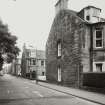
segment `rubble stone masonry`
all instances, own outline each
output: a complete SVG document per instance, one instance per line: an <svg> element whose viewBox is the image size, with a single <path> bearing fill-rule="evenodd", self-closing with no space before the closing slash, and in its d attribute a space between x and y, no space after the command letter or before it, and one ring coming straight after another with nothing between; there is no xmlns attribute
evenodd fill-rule
<svg viewBox="0 0 105 105"><path fill-rule="evenodd" d="M89 29L85 22L80 18L77 16L75 12L68 10L61 10L56 16L52 25L51 29L46 45L46 77L48 81L58 83L57 79L58 77L58 68L60 65L61 69L61 84L63 84L73 86L75 87L81 84L81 73L83 72L83 68L87 69L88 72L89 66L89 62L90 64L89 58L90 54L89 53L89 48L90 44L88 44L90 39L90 31L86 31L89 30ZM57 56L57 43L60 39L61 43L62 49L62 56L60 57ZM86 46L87 45L89 46Z"/></svg>

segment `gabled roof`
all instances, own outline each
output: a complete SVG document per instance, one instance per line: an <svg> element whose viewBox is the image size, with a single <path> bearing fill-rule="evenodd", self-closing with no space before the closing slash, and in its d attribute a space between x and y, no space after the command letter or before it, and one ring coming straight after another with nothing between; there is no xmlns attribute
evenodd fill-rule
<svg viewBox="0 0 105 105"><path fill-rule="evenodd" d="M58 0L56 4L54 5L57 6L61 1L62 0Z"/></svg>
<svg viewBox="0 0 105 105"><path fill-rule="evenodd" d="M88 6L82 9L92 8L99 9L101 12L101 9L94 6L88 5L90 6Z"/></svg>
<svg viewBox="0 0 105 105"><path fill-rule="evenodd" d="M84 10L84 9L88 9L93 8L100 10L101 13L101 9L94 6L88 5L90 6L87 6L80 10L80 12Z"/></svg>
<svg viewBox="0 0 105 105"><path fill-rule="evenodd" d="M56 4L54 5L57 6L61 1L62 0L58 0Z"/></svg>
<svg viewBox="0 0 105 105"><path fill-rule="evenodd" d="M86 21L78 16L78 12L77 12L73 10L67 9L65 10L60 10L65 12L67 12L65 13L71 14L78 18L83 22L88 24L90 23Z"/></svg>

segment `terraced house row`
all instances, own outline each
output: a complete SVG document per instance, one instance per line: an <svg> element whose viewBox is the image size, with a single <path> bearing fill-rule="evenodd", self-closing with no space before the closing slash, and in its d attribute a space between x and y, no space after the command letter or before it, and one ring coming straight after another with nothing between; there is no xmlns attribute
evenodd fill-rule
<svg viewBox="0 0 105 105"><path fill-rule="evenodd" d="M50 31L46 45L46 77L49 82L53 82L71 86L75 87L88 86L101 87L105 87L105 19L100 17L101 11L103 11L99 8L93 6L89 6L85 7L79 11L69 10L68 5L69 0L60 0L56 3L55 8L55 12L56 14Z"/></svg>

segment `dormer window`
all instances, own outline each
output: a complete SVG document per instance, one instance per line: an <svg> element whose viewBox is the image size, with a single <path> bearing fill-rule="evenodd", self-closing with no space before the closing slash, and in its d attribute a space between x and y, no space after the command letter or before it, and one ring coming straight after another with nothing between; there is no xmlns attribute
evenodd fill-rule
<svg viewBox="0 0 105 105"><path fill-rule="evenodd" d="M97 28L96 31L96 36L95 34L96 42L96 48L102 48L103 46L103 38L102 29L101 28Z"/></svg>
<svg viewBox="0 0 105 105"><path fill-rule="evenodd" d="M88 21L90 20L90 16L88 14L86 17L87 22Z"/></svg>
<svg viewBox="0 0 105 105"><path fill-rule="evenodd" d="M93 23L99 22L100 12L101 14L101 9L93 6L88 6L84 8L78 13L78 17L79 16L83 19L88 22Z"/></svg>

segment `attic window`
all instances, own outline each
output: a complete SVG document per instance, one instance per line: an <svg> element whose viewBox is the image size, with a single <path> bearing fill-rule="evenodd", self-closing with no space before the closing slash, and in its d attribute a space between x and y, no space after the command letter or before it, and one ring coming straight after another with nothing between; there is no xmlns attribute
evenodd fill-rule
<svg viewBox="0 0 105 105"><path fill-rule="evenodd" d="M86 20L90 21L88 20L90 20L90 16L88 14L86 17Z"/></svg>

